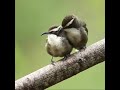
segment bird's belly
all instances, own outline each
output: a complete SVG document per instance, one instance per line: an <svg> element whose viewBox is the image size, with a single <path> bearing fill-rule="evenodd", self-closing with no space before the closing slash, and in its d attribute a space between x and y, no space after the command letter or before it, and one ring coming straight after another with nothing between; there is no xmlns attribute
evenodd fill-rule
<svg viewBox="0 0 120 90"><path fill-rule="evenodd" d="M77 29L72 30L74 29L69 29L69 32L67 29L68 33L67 31L67 36L69 40L74 47L78 47L81 42L81 34L80 30L75 30Z"/></svg>
<svg viewBox="0 0 120 90"><path fill-rule="evenodd" d="M55 57L59 57L57 56L62 57L66 55L68 50L64 47L52 46L47 46L47 52L51 55ZM70 49L71 49L71 48L70 47ZM68 53L69 53L69 52L68 51Z"/></svg>
<svg viewBox="0 0 120 90"><path fill-rule="evenodd" d="M72 46L71 45L69 45L68 41L66 41L64 42L64 40L61 39L57 39L62 41L58 41L56 43L54 42L54 43L50 43L49 42L46 44L47 52L51 55L55 57L62 57L71 52L72 49ZM64 43L63 43L64 42Z"/></svg>

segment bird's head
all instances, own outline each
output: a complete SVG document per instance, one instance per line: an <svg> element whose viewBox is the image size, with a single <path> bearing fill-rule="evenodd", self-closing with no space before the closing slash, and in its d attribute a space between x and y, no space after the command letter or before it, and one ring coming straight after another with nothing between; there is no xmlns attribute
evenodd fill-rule
<svg viewBox="0 0 120 90"><path fill-rule="evenodd" d="M61 30L62 32L61 28L62 30L62 28L61 24L60 26L53 26L49 28L48 32L45 32L41 34L41 36L44 35L53 34L58 36Z"/></svg>
<svg viewBox="0 0 120 90"><path fill-rule="evenodd" d="M75 15L67 15L67 16L63 18L62 23L62 25L63 29L70 28L79 28L80 27L80 23L78 19Z"/></svg>

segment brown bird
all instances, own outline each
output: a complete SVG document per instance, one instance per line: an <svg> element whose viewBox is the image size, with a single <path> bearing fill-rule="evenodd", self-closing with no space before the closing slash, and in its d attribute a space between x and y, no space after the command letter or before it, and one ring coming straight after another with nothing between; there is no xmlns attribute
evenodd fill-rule
<svg viewBox="0 0 120 90"><path fill-rule="evenodd" d="M59 31L60 28L61 30L61 26L53 26L49 28L49 31L42 34L43 35L47 34L48 36L45 47L46 47L46 49L49 55L50 54L52 57L51 61L53 64L54 60L53 62L53 57L62 57L66 58L68 55L69 57L69 55L71 52L73 47L69 44L69 42L66 37L65 34L66 33L62 30Z"/></svg>
<svg viewBox="0 0 120 90"><path fill-rule="evenodd" d="M87 48L86 47L86 46L88 39L88 30L86 26L86 23L80 20L74 15L69 15L65 17L62 22L62 26L61 30L58 31L64 30L63 31L65 32L66 36L70 43L73 47L79 50Z"/></svg>

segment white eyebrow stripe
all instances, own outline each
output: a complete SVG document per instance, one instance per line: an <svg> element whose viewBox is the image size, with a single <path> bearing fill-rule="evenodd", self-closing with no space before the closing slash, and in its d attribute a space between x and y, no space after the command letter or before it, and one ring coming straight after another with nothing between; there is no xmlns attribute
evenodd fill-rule
<svg viewBox="0 0 120 90"><path fill-rule="evenodd" d="M58 29L62 27L61 25L57 27L59 28Z"/></svg>
<svg viewBox="0 0 120 90"><path fill-rule="evenodd" d="M65 27L69 26L71 23L72 25L72 23L74 19L74 18L68 23L67 24Z"/></svg>
<svg viewBox="0 0 120 90"><path fill-rule="evenodd" d="M58 29L59 28L55 28L50 31L57 31Z"/></svg>
<svg viewBox="0 0 120 90"><path fill-rule="evenodd" d="M61 29L62 26L61 25L59 26L58 27L51 30L52 31L58 31L60 27Z"/></svg>

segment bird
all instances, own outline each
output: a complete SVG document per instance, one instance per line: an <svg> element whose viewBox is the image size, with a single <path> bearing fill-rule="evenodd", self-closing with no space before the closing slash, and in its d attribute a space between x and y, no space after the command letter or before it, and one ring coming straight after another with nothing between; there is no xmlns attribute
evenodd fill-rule
<svg viewBox="0 0 120 90"><path fill-rule="evenodd" d="M45 46L48 54L50 54L52 56L51 63L53 64L54 63L53 58L54 57L64 57L65 60L70 54L73 48L72 46L67 39L65 35L65 32L62 30L59 31L60 28L61 30L61 25L59 26L51 26L48 31L49 32L45 32L40 35L42 36L43 35L47 35L48 36L46 42Z"/></svg>
<svg viewBox="0 0 120 90"><path fill-rule="evenodd" d="M67 38L69 42L73 47L74 48L80 51L81 50L85 50L88 39L88 30L86 26L86 23L83 21L79 19L78 18L77 16L73 15L68 15L64 17L61 24L62 28L60 29L59 30L59 31L63 30L64 31Z"/></svg>

